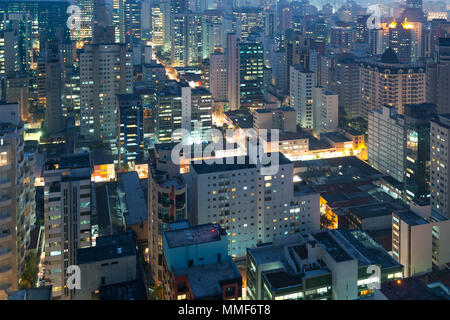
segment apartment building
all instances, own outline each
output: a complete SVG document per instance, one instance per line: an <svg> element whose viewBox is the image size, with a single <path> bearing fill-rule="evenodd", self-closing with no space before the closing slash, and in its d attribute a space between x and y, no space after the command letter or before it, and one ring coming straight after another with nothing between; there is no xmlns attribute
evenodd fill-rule
<svg viewBox="0 0 450 320"><path fill-rule="evenodd" d="M44 220L45 242L44 251L45 255L44 264L46 284L53 286L52 291L53 299L71 299L74 293L66 285L68 279L67 268L76 263L76 249L90 247L95 237L93 225L91 179L91 159L89 153L79 153L77 154L63 155L58 159L49 159L44 166Z"/></svg>
<svg viewBox="0 0 450 320"><path fill-rule="evenodd" d="M36 220L35 211L34 166L33 158L24 153L24 127L20 117L20 109L18 103L0 104L0 290L13 291L18 290L19 280L25 269L25 257L30 241L30 231Z"/></svg>

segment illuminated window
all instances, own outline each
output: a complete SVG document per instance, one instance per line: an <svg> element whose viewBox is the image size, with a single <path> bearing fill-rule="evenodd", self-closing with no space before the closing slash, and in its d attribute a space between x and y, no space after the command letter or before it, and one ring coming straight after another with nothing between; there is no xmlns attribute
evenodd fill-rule
<svg viewBox="0 0 450 320"><path fill-rule="evenodd" d="M4 166L8 165L8 153L6 152L1 152L0 155L0 166Z"/></svg>

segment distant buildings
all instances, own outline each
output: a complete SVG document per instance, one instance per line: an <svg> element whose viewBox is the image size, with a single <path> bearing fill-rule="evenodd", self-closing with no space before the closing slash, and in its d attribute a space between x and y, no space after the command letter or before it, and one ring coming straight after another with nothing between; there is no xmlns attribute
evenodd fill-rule
<svg viewBox="0 0 450 320"><path fill-rule="evenodd" d="M313 121L313 89L316 85L316 73L298 66L290 66L290 107L296 110L297 114L297 124L303 128L308 129L313 129L314 124Z"/></svg>

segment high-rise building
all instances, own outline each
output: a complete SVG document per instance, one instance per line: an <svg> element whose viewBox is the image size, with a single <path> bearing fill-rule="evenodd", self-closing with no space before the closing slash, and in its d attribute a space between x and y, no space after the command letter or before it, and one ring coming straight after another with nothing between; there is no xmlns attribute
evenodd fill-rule
<svg viewBox="0 0 450 320"><path fill-rule="evenodd" d="M152 22L151 31L151 41L155 47L163 47L165 39L165 28L164 23L165 21L164 16L165 14L162 9L162 2L152 2L151 13L151 24Z"/></svg>
<svg viewBox="0 0 450 320"><path fill-rule="evenodd" d="M115 29L115 42L120 43L126 43L128 44L135 43L140 40L141 36L141 2L134 0L113 0L112 24Z"/></svg>
<svg viewBox="0 0 450 320"><path fill-rule="evenodd" d="M313 87L313 115L314 131L319 135L323 132L332 132L337 130L338 126L338 118L339 96L336 94L322 87Z"/></svg>
<svg viewBox="0 0 450 320"><path fill-rule="evenodd" d="M93 220L92 210L93 206L93 200L91 188L91 160L89 152L76 154L63 155L57 160L48 160L44 168L44 216L45 230L44 267L46 271L46 284L52 284L52 299L71 299L73 292L66 286L69 275L66 268L76 263L76 249L81 248L91 247L94 236L91 228Z"/></svg>
<svg viewBox="0 0 450 320"><path fill-rule="evenodd" d="M362 116L361 103L361 94L360 71L359 65L355 60L354 56L347 53L341 55L337 55L331 65L332 65L331 70L328 70L326 64L320 73L329 73L329 83L326 87L337 94L339 97L339 117L348 120L357 118ZM322 72L324 68L326 70Z"/></svg>
<svg viewBox="0 0 450 320"><path fill-rule="evenodd" d="M450 38L440 38L437 48L437 62L427 65L427 100L437 105L437 112L440 114L450 113Z"/></svg>
<svg viewBox="0 0 450 320"><path fill-rule="evenodd" d="M247 42L243 43L240 43L240 55L239 59L240 65L240 78L239 82L240 86L240 108L261 108L264 104L264 59L263 44L259 42Z"/></svg>
<svg viewBox="0 0 450 320"><path fill-rule="evenodd" d="M155 125L154 129L156 141L159 143L167 143L181 140L181 136L172 136L172 133L176 130L182 128L182 99L181 88L177 83L165 86L162 90L158 90L155 94L156 98L155 107Z"/></svg>
<svg viewBox="0 0 450 320"><path fill-rule="evenodd" d="M293 164L280 153L279 158L279 171L273 175L260 175L260 165L250 163L249 157L243 157L242 162L238 162L238 157L225 157L221 163L210 164L191 162L189 186L191 203L189 220L193 225L209 223L219 223L226 231L229 237L228 252L235 258L243 258L247 249L255 246L259 243L272 241L272 239L298 233L303 233L319 229L319 195L308 188L294 188L293 179Z"/></svg>
<svg viewBox="0 0 450 320"><path fill-rule="evenodd" d="M385 52L379 62L371 58L360 63L361 79L361 116L367 118L368 111L375 110L384 105L392 106L396 108L399 114L403 114L404 104L420 104L426 102L426 76L425 67L420 65L413 65L400 63L394 50L389 48Z"/></svg>
<svg viewBox="0 0 450 320"><path fill-rule="evenodd" d="M214 53L210 55L210 59L209 74L210 74L209 81L209 87L211 92L211 96L214 102L223 102L227 100L227 77L228 79L227 70L227 56L222 53Z"/></svg>
<svg viewBox="0 0 450 320"><path fill-rule="evenodd" d="M20 117L19 106L16 102L9 104L0 104L0 289L8 291L18 290L19 280L25 270L25 259L30 240L30 231L36 220L35 209L34 166L33 156L28 156L24 151L24 127Z"/></svg>
<svg viewBox="0 0 450 320"><path fill-rule="evenodd" d="M65 128L62 106L62 88L63 82L62 75L63 77L62 68L63 64L61 58L57 42L53 42L48 44L47 53L45 64L45 91L46 95L45 122L44 126L47 135L51 136L62 132Z"/></svg>
<svg viewBox="0 0 450 320"><path fill-rule="evenodd" d="M313 89L316 85L316 73L297 65L297 66L290 66L290 107L297 111L297 124L306 129L312 129L314 124L313 121Z"/></svg>
<svg viewBox="0 0 450 320"><path fill-rule="evenodd" d="M403 183L404 177L404 119L402 115L398 115L394 107L384 106L380 109L368 112L368 161L371 166L385 174L389 175L398 181Z"/></svg>
<svg viewBox="0 0 450 320"><path fill-rule="evenodd" d="M143 150L143 109L141 95L133 94L117 94L117 99L119 118L119 131L118 140L120 163L121 165L125 165L131 162L131 163L137 160L141 160Z"/></svg>
<svg viewBox="0 0 450 320"><path fill-rule="evenodd" d="M430 136L430 184L431 202L432 208L441 214L449 218L450 218L450 181L449 176L450 154L450 114L439 115L439 120L431 121Z"/></svg>
<svg viewBox="0 0 450 320"><path fill-rule="evenodd" d="M274 84L276 89L280 90L281 92L286 94L288 90L288 70L286 52L283 48L282 50L275 51L273 52L272 71L272 81Z"/></svg>
<svg viewBox="0 0 450 320"><path fill-rule="evenodd" d="M228 33L227 36L227 45L226 49L227 59L227 86L228 108L230 110L238 110L240 107L240 52L239 45L237 41L237 37L235 33Z"/></svg>
<svg viewBox="0 0 450 320"><path fill-rule="evenodd" d="M168 224L172 222L187 220L187 188L184 178L180 174L180 167L172 163L171 154L172 149L170 144L164 144L155 146L150 156L150 162L148 184L148 218L149 230L148 235L149 257L151 266L152 276L156 283L162 283L164 267L163 264L163 235L164 231L168 230Z"/></svg>
<svg viewBox="0 0 450 320"><path fill-rule="evenodd" d="M71 39L76 41L81 40L92 40L93 34L93 19L94 21L95 0L75 0L74 5L78 6L80 10L80 28L73 28L71 31Z"/></svg>
<svg viewBox="0 0 450 320"><path fill-rule="evenodd" d="M425 103L417 105L405 105L404 115L405 145L405 176L404 180L405 186L405 195L407 200L418 199L427 200L430 196L430 122L436 118L436 105Z"/></svg>
<svg viewBox="0 0 450 320"><path fill-rule="evenodd" d="M80 54L81 110L81 134L85 139L104 140L109 140L116 139L118 132L118 121L116 109L116 94L132 93L133 88L132 83L133 77L132 54L127 48L125 44L90 44L85 46Z"/></svg>
<svg viewBox="0 0 450 320"><path fill-rule="evenodd" d="M189 144L194 143L200 143L210 141L210 130L212 127L212 101L210 92L203 88L182 87L182 128L188 131L190 136L188 141L184 140L183 141Z"/></svg>

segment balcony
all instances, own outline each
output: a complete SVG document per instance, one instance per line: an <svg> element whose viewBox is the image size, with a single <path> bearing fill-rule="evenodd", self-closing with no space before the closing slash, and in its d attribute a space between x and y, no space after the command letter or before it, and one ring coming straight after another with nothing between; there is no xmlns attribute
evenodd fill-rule
<svg viewBox="0 0 450 320"><path fill-rule="evenodd" d="M0 267L0 277L6 277L11 275L12 273L12 268L9 266L4 266Z"/></svg>
<svg viewBox="0 0 450 320"><path fill-rule="evenodd" d="M0 260L7 259L11 257L12 255L12 251L8 248L0 248Z"/></svg>
<svg viewBox="0 0 450 320"><path fill-rule="evenodd" d="M1 197L0 200L0 207L5 207L10 205L11 203L11 198L6 196L5 197Z"/></svg>
<svg viewBox="0 0 450 320"><path fill-rule="evenodd" d="M10 223L12 219L12 215L10 213L6 212L2 212L1 214L0 212L0 224L5 224Z"/></svg>
<svg viewBox="0 0 450 320"><path fill-rule="evenodd" d="M12 238L12 234L10 233L0 233L0 243L6 242L11 240Z"/></svg>
<svg viewBox="0 0 450 320"><path fill-rule="evenodd" d="M1 180L0 183L0 189L4 188L8 188L11 187L11 181L9 180Z"/></svg>

